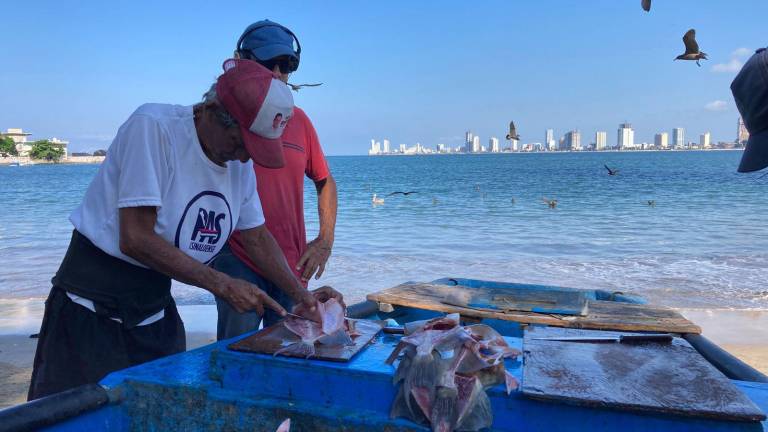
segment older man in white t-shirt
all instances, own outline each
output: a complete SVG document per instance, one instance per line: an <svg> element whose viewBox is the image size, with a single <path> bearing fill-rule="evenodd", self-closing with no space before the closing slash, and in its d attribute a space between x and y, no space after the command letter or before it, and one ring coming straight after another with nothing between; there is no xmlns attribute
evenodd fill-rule
<svg viewBox="0 0 768 432"><path fill-rule="evenodd" d="M70 217L75 229L66 255L53 281L40 333L29 394L30 400L102 379L107 373L185 350L185 332L170 292L171 278L200 287L228 301L236 310L263 313L265 306L284 316L285 310L256 286L206 267L226 243L233 230L241 231L249 256L296 302L306 305L316 315L316 297L307 291L293 274L276 242L266 228L250 160L269 169L283 166L283 152L280 137L294 106L289 88L264 67L249 61L229 60L224 65L225 70L201 104L190 106L147 104L139 107L120 128L81 204ZM326 296L342 297L330 288L324 288Z"/></svg>

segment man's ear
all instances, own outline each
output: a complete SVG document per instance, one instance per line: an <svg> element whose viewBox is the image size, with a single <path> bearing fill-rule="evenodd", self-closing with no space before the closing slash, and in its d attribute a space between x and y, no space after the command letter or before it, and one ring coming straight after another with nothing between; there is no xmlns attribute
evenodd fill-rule
<svg viewBox="0 0 768 432"><path fill-rule="evenodd" d="M241 58L240 54L238 50L235 50L234 54L233 55L233 56L235 59L239 59Z"/></svg>

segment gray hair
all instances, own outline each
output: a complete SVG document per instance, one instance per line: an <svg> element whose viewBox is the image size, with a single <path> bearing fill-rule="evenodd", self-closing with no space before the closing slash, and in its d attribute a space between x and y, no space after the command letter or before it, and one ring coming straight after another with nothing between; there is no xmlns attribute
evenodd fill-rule
<svg viewBox="0 0 768 432"><path fill-rule="evenodd" d="M216 83L211 85L210 89L203 94L203 103L207 106L216 106L214 110L219 120L224 127L228 128L237 126L238 124L237 120L228 113L219 100L216 91Z"/></svg>

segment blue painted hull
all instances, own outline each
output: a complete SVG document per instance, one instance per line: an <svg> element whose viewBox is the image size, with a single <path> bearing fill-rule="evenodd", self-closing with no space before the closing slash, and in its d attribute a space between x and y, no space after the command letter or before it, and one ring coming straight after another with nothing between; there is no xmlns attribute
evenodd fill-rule
<svg viewBox="0 0 768 432"><path fill-rule="evenodd" d="M398 341L394 336L382 335L347 364L234 352L226 348L232 339L114 373L100 383L108 389L112 402L100 408L49 427L48 431L102 430L109 431L155 430L160 431L210 430L273 431L284 418L291 417L294 431L342 430L351 431L424 431L428 429L404 419L389 419L389 410L396 390L392 383L393 368L383 363ZM530 399L517 392L508 395L500 387L489 390L494 416L492 431L614 431L768 431L765 423L733 422L576 406ZM768 410L768 384L734 381L735 385L764 411ZM523 334L519 325L513 322L484 320L503 334L511 346L522 349ZM417 309L397 308L390 316L397 316L400 322L431 317L437 313ZM639 299L619 294L590 291L591 298L635 302ZM470 280L458 280L463 285L505 287L518 285ZM521 381L523 366L519 360L507 361L506 368ZM436 282L452 284L456 279L444 279ZM560 287L530 287L545 290Z"/></svg>

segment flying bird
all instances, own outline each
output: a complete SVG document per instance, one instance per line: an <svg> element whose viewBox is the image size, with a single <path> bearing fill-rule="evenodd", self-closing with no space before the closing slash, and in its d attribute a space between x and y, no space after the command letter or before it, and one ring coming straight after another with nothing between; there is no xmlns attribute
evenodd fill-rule
<svg viewBox="0 0 768 432"><path fill-rule="evenodd" d="M291 88L293 90L297 92L302 88L305 87L316 87L321 85L324 83L304 84L299 84L299 85L288 83L288 84Z"/></svg>
<svg viewBox="0 0 768 432"><path fill-rule="evenodd" d="M695 39L695 30L690 28L683 37L683 41L685 46L685 53L676 57L675 60L691 60L696 61L696 63L699 67L701 66L699 62L702 59L707 60L707 54L699 50L699 47Z"/></svg>
<svg viewBox="0 0 768 432"><path fill-rule="evenodd" d="M399 194L405 195L406 196L410 194L417 193L419 192L417 191L409 191L405 192L399 191L394 192L390 193L386 196L391 196Z"/></svg>
<svg viewBox="0 0 768 432"><path fill-rule="evenodd" d="M604 167L608 170L608 175L613 176L618 174L619 172L619 170L613 170L606 165L604 163Z"/></svg>
<svg viewBox="0 0 768 432"><path fill-rule="evenodd" d="M651 0L641 0L641 5L643 9L647 12L649 12L651 7Z"/></svg>
<svg viewBox="0 0 768 432"><path fill-rule="evenodd" d="M518 140L519 142L520 138L517 133L516 128L513 121L510 121L509 128L509 134L506 135L506 139L509 140Z"/></svg>
<svg viewBox="0 0 768 432"><path fill-rule="evenodd" d="M556 208L558 202L556 199L552 199L542 198L543 202L547 204L550 209L552 209Z"/></svg>

